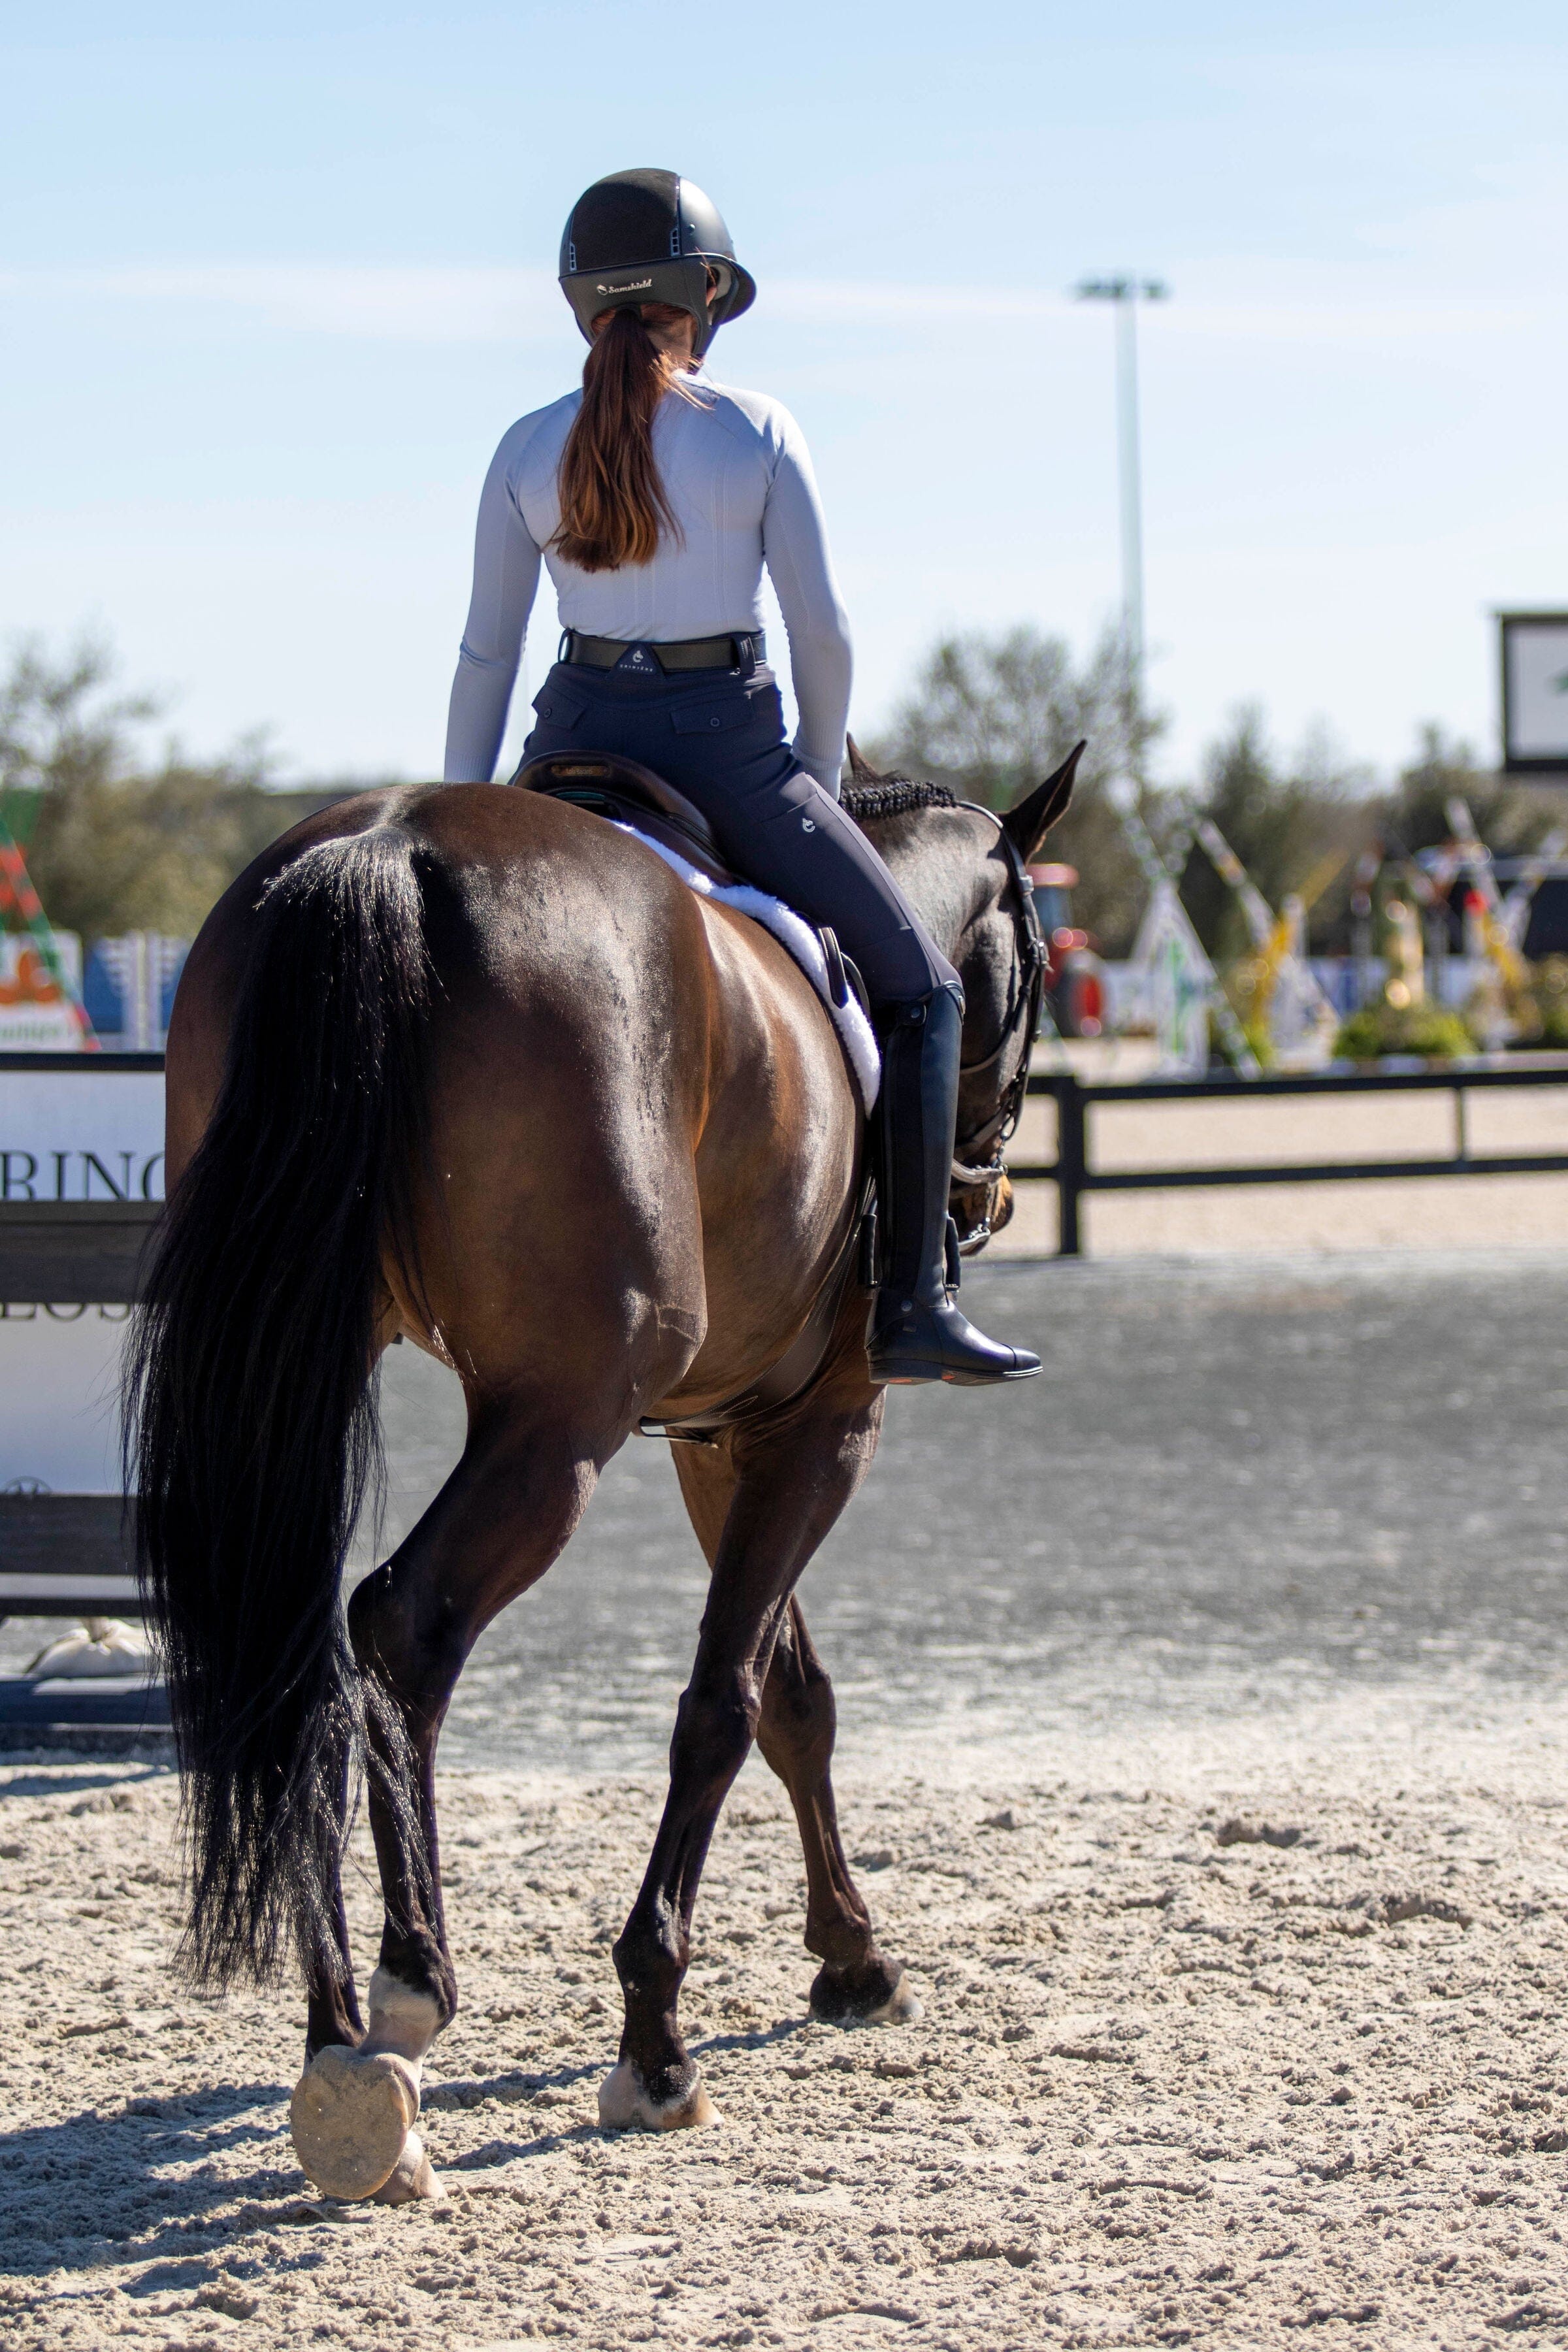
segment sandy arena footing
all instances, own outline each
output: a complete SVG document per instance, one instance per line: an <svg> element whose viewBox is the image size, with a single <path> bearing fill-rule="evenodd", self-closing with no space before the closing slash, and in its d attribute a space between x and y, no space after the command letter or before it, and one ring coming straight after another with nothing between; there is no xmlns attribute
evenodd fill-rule
<svg viewBox="0 0 1568 2352"><path fill-rule="evenodd" d="M433 2054L422 2126L451 2201L395 2210L318 2200L292 2161L286 2110L302 2045L297 1991L194 1999L166 1971L175 1916L174 1780L142 1764L16 1762L0 1778L5 2195L0 2206L0 2338L16 2352L103 2346L435 2345L459 2352L556 2337L586 2345L1018 2347L1568 2344L1568 2081L1560 2031L1568 1967L1568 1831L1561 1702L1494 1687L1489 1701L1363 1687L1299 1714L1029 1740L924 1759L910 1733L844 1800L849 1843L879 1920L927 2006L917 2026L844 2032L806 2021L800 1857L781 1793L754 1762L737 1789L712 1850L685 2012L723 2128L663 2137L601 2133L594 2096L615 2056L618 2000L608 1950L644 1865L661 1791L650 1783L445 1775L447 1892L465 2007ZM351 1898L363 1967L374 1959L374 1907L363 1867Z"/></svg>

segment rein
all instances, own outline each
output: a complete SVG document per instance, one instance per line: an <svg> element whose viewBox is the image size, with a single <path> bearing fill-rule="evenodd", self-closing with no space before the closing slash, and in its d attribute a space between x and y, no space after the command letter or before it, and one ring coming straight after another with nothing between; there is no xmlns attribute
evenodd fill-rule
<svg viewBox="0 0 1568 2352"><path fill-rule="evenodd" d="M952 1165L950 1190L956 1192L984 1189L991 1196L981 1222L961 1244L961 1255L975 1255L991 1236L990 1213L996 1191L1005 1172L1002 1148L1016 1129L1026 1097L1032 1042L1038 1026L1048 955L1034 901L1033 887L1021 853L994 813L970 803L956 803L994 822L1013 887L1016 959L1024 977L1010 1003L998 1042L989 1054L973 1062L961 1063L961 1076L969 1076L995 1067L1023 1032L1023 1050L994 1117L957 1145ZM985 1160L969 1159L984 1151L991 1155Z"/></svg>

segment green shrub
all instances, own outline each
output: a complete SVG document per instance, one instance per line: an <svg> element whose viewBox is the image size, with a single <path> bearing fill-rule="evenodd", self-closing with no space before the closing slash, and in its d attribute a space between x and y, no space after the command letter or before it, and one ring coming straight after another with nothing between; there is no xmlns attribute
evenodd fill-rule
<svg viewBox="0 0 1568 2352"><path fill-rule="evenodd" d="M1372 1061L1389 1055L1410 1055L1431 1059L1446 1059L1470 1055L1476 1050L1476 1041L1460 1014L1426 1002L1399 1009L1384 1002L1361 1008L1342 1024L1335 1042L1335 1057L1355 1061Z"/></svg>
<svg viewBox="0 0 1568 2352"><path fill-rule="evenodd" d="M1540 1024L1525 1044L1553 1048L1568 1048L1568 957L1556 955L1542 959L1531 967L1531 992Z"/></svg>

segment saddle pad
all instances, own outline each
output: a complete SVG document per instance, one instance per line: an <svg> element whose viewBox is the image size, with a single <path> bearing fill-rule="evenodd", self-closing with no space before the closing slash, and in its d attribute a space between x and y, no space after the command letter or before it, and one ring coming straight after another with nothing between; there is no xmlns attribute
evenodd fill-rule
<svg viewBox="0 0 1568 2352"><path fill-rule="evenodd" d="M842 1005L834 1001L825 952L816 929L781 900L745 884L721 884L664 842L630 825L616 824L616 829L631 834L657 855L697 894L754 919L776 938L813 983L833 1022L868 1116L873 1108L880 1087L880 1059L873 1031L857 998L851 993Z"/></svg>

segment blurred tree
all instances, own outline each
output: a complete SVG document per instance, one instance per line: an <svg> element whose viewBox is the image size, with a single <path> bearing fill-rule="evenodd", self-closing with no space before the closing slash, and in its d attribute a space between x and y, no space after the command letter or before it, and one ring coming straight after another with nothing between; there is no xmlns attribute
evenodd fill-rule
<svg viewBox="0 0 1568 2352"><path fill-rule="evenodd" d="M1201 785L1184 798L1193 817L1206 817L1216 825L1271 908L1278 910L1285 895L1301 888L1335 855L1349 864L1371 827L1364 797L1371 779L1338 756L1322 732L1310 738L1295 761L1283 764L1268 741L1261 709L1251 702L1237 707L1227 731L1209 746L1204 757ZM1205 948L1222 968L1249 950L1251 938L1236 898L1201 846L1194 844L1185 859L1182 895ZM1347 881L1343 873L1315 901L1308 920L1314 945L1335 926Z"/></svg>
<svg viewBox="0 0 1568 2352"><path fill-rule="evenodd" d="M0 813L24 845L34 881L50 922L91 939L141 928L191 937L222 890L285 825L333 793L280 794L268 789L268 758L259 739L246 740L227 757L206 764L186 761L173 743L150 765L140 756L139 734L159 708L151 698L113 693L111 659L103 646L86 640L58 661L30 640L22 644L0 688Z"/></svg>
<svg viewBox="0 0 1568 2352"><path fill-rule="evenodd" d="M1079 869L1074 912L1109 955L1127 953L1148 893L1123 836L1109 787L1123 779L1140 779L1140 812L1161 847L1178 850L1200 815L1213 819L1271 907L1309 884L1337 856L1341 868L1315 897L1307 923L1314 953L1347 953L1352 946L1349 901L1355 861L1371 842L1386 835L1391 849L1415 850L1448 839L1447 800L1456 793L1467 800L1484 840L1502 856L1533 848L1565 814L1562 792L1511 783L1481 768L1469 748L1431 722L1420 728L1415 760L1381 793L1369 769L1348 759L1321 728L1289 759L1271 746L1259 706L1240 704L1225 732L1206 749L1195 786L1153 793L1143 782L1147 753L1165 724L1139 703L1113 631L1079 667L1066 641L1022 625L1000 634L949 635L931 647L886 733L867 750L877 764L951 784L965 797L1001 810L1041 779L1081 735L1089 742L1071 812L1051 835L1050 855ZM1237 899L1200 847L1184 854L1182 894L1205 947L1223 968L1251 946Z"/></svg>
<svg viewBox="0 0 1568 2352"><path fill-rule="evenodd" d="M1447 735L1439 723L1427 721L1419 729L1416 759L1400 773L1394 790L1379 802L1379 814L1406 848L1414 850L1447 841L1452 834L1446 804L1456 794L1467 802L1482 839L1499 855L1519 854L1533 848L1563 815L1561 791L1517 783L1480 766L1469 744Z"/></svg>
<svg viewBox="0 0 1568 2352"><path fill-rule="evenodd" d="M1051 835L1047 856L1077 866L1081 879L1074 897L1075 917L1111 955L1127 952L1147 893L1117 818L1108 787L1117 779L1142 778L1147 752L1165 723L1141 705L1117 635L1109 632L1079 667L1066 641L1023 625L996 636L974 633L943 638L932 647L887 733L867 750L876 764L947 784L983 805L1003 810L1043 779L1081 737L1089 740L1070 812Z"/></svg>

